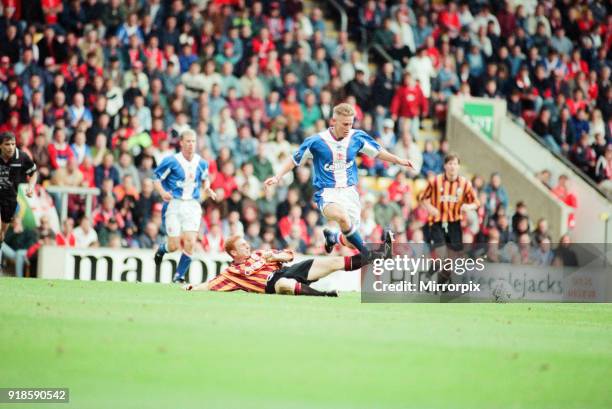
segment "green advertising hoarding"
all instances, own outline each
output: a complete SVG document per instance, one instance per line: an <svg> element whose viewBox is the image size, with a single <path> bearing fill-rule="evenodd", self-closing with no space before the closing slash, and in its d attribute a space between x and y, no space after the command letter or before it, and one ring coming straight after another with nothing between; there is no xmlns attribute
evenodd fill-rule
<svg viewBox="0 0 612 409"><path fill-rule="evenodd" d="M478 126L489 139L493 139L493 104L473 103L467 101L464 105L464 115L474 124Z"/></svg>

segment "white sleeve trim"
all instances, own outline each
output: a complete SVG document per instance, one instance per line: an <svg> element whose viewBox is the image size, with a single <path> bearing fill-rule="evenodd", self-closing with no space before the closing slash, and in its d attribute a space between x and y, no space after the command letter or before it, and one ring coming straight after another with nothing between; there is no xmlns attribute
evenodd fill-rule
<svg viewBox="0 0 612 409"><path fill-rule="evenodd" d="M371 157L375 157L380 153L380 149L376 147L368 142L365 142L363 146L360 151L361 152Z"/></svg>
<svg viewBox="0 0 612 409"><path fill-rule="evenodd" d="M299 166L304 163L304 161L308 159L313 158L313 156L309 148L305 150L304 154L303 154L299 163L295 160L295 155L293 155L291 156L293 161L296 166Z"/></svg>
<svg viewBox="0 0 612 409"><path fill-rule="evenodd" d="M164 180L170 173L172 169L170 168L169 168L160 176L159 180Z"/></svg>

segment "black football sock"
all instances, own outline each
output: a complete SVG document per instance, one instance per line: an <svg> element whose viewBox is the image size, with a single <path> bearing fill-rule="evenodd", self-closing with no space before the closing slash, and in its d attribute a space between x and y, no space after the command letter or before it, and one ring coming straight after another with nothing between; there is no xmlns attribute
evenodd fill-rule
<svg viewBox="0 0 612 409"><path fill-rule="evenodd" d="M344 271L351 271L359 269L362 267L371 263L370 256L373 253L369 253L365 255L361 253L351 256L344 256Z"/></svg>

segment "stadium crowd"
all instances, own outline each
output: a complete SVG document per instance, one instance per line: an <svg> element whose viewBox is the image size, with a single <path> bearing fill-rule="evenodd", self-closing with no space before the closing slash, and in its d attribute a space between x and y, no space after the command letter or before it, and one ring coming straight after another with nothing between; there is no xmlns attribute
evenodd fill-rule
<svg viewBox="0 0 612 409"><path fill-rule="evenodd" d="M608 3L599 1L577 2L567 1L513 1L495 2L481 1L441 4L401 1L388 8L384 2L369 0L362 7L351 1L341 2L348 8L363 43L378 44L419 82L422 93L440 117L445 114L444 103L448 96L456 93L489 98L502 98L507 101L509 112L534 131L550 150L567 158L596 182L609 190L612 161L612 90L610 86L612 31L612 18ZM404 116L415 117L421 113L405 111Z"/></svg>
<svg viewBox="0 0 612 409"><path fill-rule="evenodd" d="M46 217L39 217L38 229L25 229L17 217L2 250L21 267L34 260L41 244L154 248L164 240L161 199L153 189L153 169L163 158L174 153L180 133L191 127L198 135L198 152L209 162L212 185L222 201L205 200L199 250L222 251L224 238L242 231L254 248L289 247L308 254L323 254L322 219L312 202L311 169L301 166L276 189L264 190L263 184L307 135L326 129L334 104L346 100L357 110L356 127L363 128L394 154L411 159L417 168L412 173L363 157L359 170L376 181L358 186L363 199L362 230L365 241L379 241L384 227L390 226L406 241L423 243L427 212L416 200L421 182L441 170L448 143L419 139L421 119L432 117L443 121L447 97L456 93L507 99L509 111L525 122L554 151L564 154L599 183L612 183L610 55L612 18L602 2L543 1L507 2L472 1L460 4L422 1L341 1L349 11L351 31L330 33L321 9L315 6L306 14L300 1L76 0L3 0L0 27L0 130L15 133L18 147L33 157L41 175L39 195L46 185L99 187L92 218L84 217L85 198L72 194L68 201L69 218L62 221L60 231L52 232ZM523 262L552 263L551 241L569 242L569 236L550 238L546 220L530 221L525 202L520 202L512 209L500 175L493 173L488 181L476 174L472 180L483 206L464 217L464 243L493 243L498 250L507 244L534 243ZM361 53L351 45L353 40L360 44L379 43L396 63L364 64ZM561 179L553 191L567 203L578 204Z"/></svg>

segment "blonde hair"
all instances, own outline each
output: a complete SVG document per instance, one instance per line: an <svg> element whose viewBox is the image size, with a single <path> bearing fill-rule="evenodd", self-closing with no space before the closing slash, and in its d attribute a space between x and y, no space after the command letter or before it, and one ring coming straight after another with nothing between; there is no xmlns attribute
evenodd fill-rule
<svg viewBox="0 0 612 409"><path fill-rule="evenodd" d="M197 140L197 135L195 131L191 129L188 129L184 131L180 134L180 140L182 140L187 136L193 135Z"/></svg>
<svg viewBox="0 0 612 409"><path fill-rule="evenodd" d="M333 116L334 118L338 116L355 116L355 111L352 105L351 105L347 103L340 103L333 108Z"/></svg>

